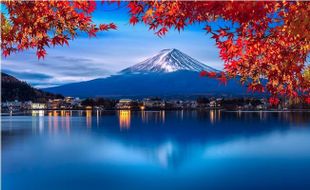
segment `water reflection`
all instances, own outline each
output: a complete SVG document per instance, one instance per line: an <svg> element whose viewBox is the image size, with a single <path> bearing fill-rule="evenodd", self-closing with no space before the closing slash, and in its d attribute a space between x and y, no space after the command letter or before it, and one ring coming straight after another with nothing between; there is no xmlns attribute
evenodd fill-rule
<svg viewBox="0 0 310 190"><path fill-rule="evenodd" d="M40 117L44 116L45 111L43 110L32 110L31 114L32 112L32 116L40 116Z"/></svg>
<svg viewBox="0 0 310 190"><path fill-rule="evenodd" d="M120 129L128 129L130 128L131 118L131 111L129 110L119 110L118 114L119 118L119 123Z"/></svg>
<svg viewBox="0 0 310 190"><path fill-rule="evenodd" d="M150 123L154 122L159 124L163 124L165 123L166 113L163 109L162 111L141 111L141 118L143 123Z"/></svg>
<svg viewBox="0 0 310 190"><path fill-rule="evenodd" d="M55 110L53 111L48 111L47 114L47 119L48 133L51 134L58 134L59 131L59 126L60 128L60 129L66 131L66 134L70 135L71 119L72 115L72 111L70 110L63 110L57 111L59 110ZM41 123L44 124L44 117L41 118Z"/></svg>
<svg viewBox="0 0 310 190"><path fill-rule="evenodd" d="M87 128L91 128L92 126L92 110L86 110L86 124Z"/></svg>
<svg viewBox="0 0 310 190"><path fill-rule="evenodd" d="M303 180L310 177L310 126L310 113L248 112L225 112L216 110L206 111L147 111L137 112L126 110L105 112L86 110L88 111L49 111L43 114L38 112L31 113L27 116L2 116L3 170L5 189L22 189L26 185L31 189L61 189L65 186L69 189L86 189L91 183L97 189L125 189L124 185L136 190L145 182L137 179L146 178L147 184L155 187L141 189L181 189L188 186L194 189L208 189L204 184L221 185L233 182L240 183L240 187L250 187L264 180L270 186L274 185L272 180L275 179L282 183L294 183L303 184ZM288 188L292 189L310 189L308 188ZM56 183L47 179L55 179ZM159 181L165 182L157 186ZM121 177L122 184L118 183ZM62 180L69 178L73 180ZM32 181L37 177L37 181Z"/></svg>

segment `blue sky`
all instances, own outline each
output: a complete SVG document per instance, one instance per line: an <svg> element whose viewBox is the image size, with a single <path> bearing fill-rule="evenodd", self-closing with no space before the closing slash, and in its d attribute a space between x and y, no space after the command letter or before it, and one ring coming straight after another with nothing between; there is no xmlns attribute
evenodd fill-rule
<svg viewBox="0 0 310 190"><path fill-rule="evenodd" d="M169 31L167 35L161 38L155 35L153 31L149 31L147 26L140 24L133 26L129 24L129 19L128 10L123 3L119 8L114 5L101 4L99 3L96 10L93 15L95 23L107 23L114 22L118 27L117 31L101 32L94 38L90 38L84 34L69 42L70 46L50 48L46 49L48 53L44 60L38 60L33 50L26 51L12 55L6 58L1 57L2 63L2 71L12 75L37 87L43 87L54 86L74 82L89 80L102 77L106 77L154 55L162 49L171 48L175 48L208 65L218 69L223 69L223 64L218 55L218 51L213 40L202 29L204 25L194 25L186 28L180 33L173 30Z"/></svg>

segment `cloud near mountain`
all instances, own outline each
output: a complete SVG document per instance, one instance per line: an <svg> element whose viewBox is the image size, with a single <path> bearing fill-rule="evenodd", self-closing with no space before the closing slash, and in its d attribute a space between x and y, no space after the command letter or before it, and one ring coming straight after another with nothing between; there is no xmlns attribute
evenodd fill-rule
<svg viewBox="0 0 310 190"><path fill-rule="evenodd" d="M220 72L220 71L204 64L176 49L164 49L156 55L137 64L127 68L121 71L116 75L105 78L99 78L94 80L83 82L75 83L44 89L50 92L59 93L68 96L91 97L103 96L104 97L134 97L157 96L167 97L178 96L209 95L223 95L227 96L236 95L247 95L246 88L241 86L238 79L231 79L226 86L219 84L218 80L204 77L199 77L199 72L203 70L215 72Z"/></svg>

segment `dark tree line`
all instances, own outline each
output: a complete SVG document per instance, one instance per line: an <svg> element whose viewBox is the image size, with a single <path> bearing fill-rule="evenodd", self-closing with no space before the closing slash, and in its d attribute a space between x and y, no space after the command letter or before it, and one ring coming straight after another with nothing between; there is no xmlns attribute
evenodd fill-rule
<svg viewBox="0 0 310 190"><path fill-rule="evenodd" d="M33 88L32 86L25 82L19 80L14 77L4 73L1 73L1 94L2 102L9 101L16 101L14 100L23 101L46 102L48 99L63 98L63 96L61 95L57 95Z"/></svg>

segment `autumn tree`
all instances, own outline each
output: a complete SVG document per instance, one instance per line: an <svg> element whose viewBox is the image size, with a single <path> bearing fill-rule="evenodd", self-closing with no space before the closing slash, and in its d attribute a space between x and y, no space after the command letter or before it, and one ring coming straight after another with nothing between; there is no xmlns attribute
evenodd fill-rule
<svg viewBox="0 0 310 190"><path fill-rule="evenodd" d="M1 2L4 7L4 11L1 12L1 42L2 54L6 56L10 55L12 52L21 51L31 48L32 49L36 49L36 53L39 59L44 57L46 55L46 51L45 47L60 45L63 46L64 44L69 45L68 40L73 39L77 36L78 32L86 32L90 36L95 36L98 31L105 31L111 29L116 29L116 27L113 23L107 24L101 24L97 26L93 23L91 15L94 11L96 7L96 2L92 1L6 1Z"/></svg>
<svg viewBox="0 0 310 190"><path fill-rule="evenodd" d="M220 51L220 55L225 65L225 77L235 77L240 76L242 84L247 85L250 91L269 92L271 96L270 101L271 104L278 104L278 96L288 96L294 98L304 96L305 100L309 101L309 95L310 81L308 76L309 70L306 63L310 47L310 7L308 2L183 2L179 1L167 2L149 1L151 2L130 2L129 5L131 17L130 21L133 25L138 22L143 22L148 25L151 30L154 30L157 35L162 36L172 28L181 31L188 25L195 23L201 23L205 25L204 30L211 35ZM225 27L215 25L214 23L220 19L226 21ZM203 71L201 75L213 76L216 74ZM220 74L218 77L221 81L225 82L224 74Z"/></svg>
<svg viewBox="0 0 310 190"><path fill-rule="evenodd" d="M224 61L225 71L220 74L202 71L200 75L218 78L222 83L226 83L227 78L240 77L241 83L247 86L250 91L261 92L267 92L271 95L270 104L279 104L279 96L287 96L291 98L302 98L305 102L310 103L309 91L310 86L309 69L307 62L310 46L310 7L308 2L213 2L197 1L193 2L179 1L132 1L127 3L130 16L129 22L134 25L139 22L143 22L159 36L164 36L171 28L181 31L191 24L200 23L204 26L204 30L211 35L220 51L220 57ZM60 45L67 44L69 39L73 39L77 34L77 30L86 31L91 37L99 30L115 29L115 24L103 24L98 27L92 23L91 14L97 5L93 2L81 1L76 2L68 1L36 2L16 2L10 1L4 3L8 11L8 17L3 13L1 14L2 20L1 26L2 32L1 36L2 40L1 46L3 55L7 56L12 52L36 47L38 58L44 57L45 53L44 47L51 45ZM222 24L218 24L219 20Z"/></svg>

